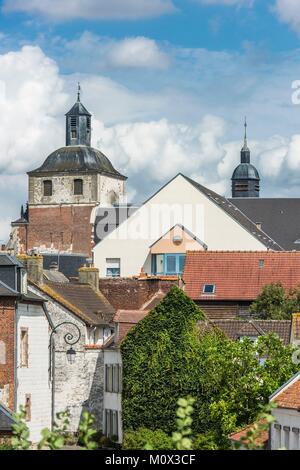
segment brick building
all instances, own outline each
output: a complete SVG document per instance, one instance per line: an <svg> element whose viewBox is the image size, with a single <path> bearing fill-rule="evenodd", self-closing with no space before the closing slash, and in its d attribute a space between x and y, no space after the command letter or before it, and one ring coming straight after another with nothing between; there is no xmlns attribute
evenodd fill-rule
<svg viewBox="0 0 300 470"><path fill-rule="evenodd" d="M97 214L97 207L105 207L120 203L125 194L125 182L127 178L119 173L113 166L107 157L97 149L91 147L91 136L92 128L91 115L81 103L79 90L77 101L72 108L66 115L66 146L56 150L50 154L39 168L28 172L29 182L28 202L26 211L21 210L21 217L12 223L12 230L8 247L16 253L25 253L31 250L46 253L54 252L83 255L87 257L91 256L95 238L94 231L94 225Z"/></svg>

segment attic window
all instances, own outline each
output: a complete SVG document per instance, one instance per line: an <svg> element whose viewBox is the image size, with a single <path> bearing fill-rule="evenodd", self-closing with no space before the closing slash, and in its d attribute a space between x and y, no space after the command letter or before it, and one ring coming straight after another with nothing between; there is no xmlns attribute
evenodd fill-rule
<svg viewBox="0 0 300 470"><path fill-rule="evenodd" d="M203 294L214 294L216 289L216 286L213 284L204 284L203 289Z"/></svg>

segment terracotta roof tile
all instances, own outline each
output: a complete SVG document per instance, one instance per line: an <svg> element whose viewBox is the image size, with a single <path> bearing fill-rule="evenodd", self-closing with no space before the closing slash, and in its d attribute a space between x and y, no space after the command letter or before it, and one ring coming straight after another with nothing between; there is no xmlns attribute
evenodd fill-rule
<svg viewBox="0 0 300 470"><path fill-rule="evenodd" d="M293 381L285 387L280 391L278 393L272 400L276 403L279 408L295 409L300 411L300 375L298 374L295 381Z"/></svg>
<svg viewBox="0 0 300 470"><path fill-rule="evenodd" d="M229 339L236 340L244 336L251 337L257 337L271 333L276 333L285 345L289 344L291 335L291 320L239 320L235 319L223 320L214 320L210 319L209 321L205 321L199 322L199 326L212 327L214 326L222 330Z"/></svg>
<svg viewBox="0 0 300 470"><path fill-rule="evenodd" d="M253 301L258 295L266 284L281 282L286 290L296 287L300 282L300 252L274 252L270 251L254 252L227 252L223 251L215 252L206 252L196 251L187 253L184 273L183 277L185 284L185 291L193 300L242 300ZM206 284L215 284L215 293L211 295L203 295L203 286Z"/></svg>
<svg viewBox="0 0 300 470"><path fill-rule="evenodd" d="M253 428L253 423L237 432L232 433L229 437L231 441L236 442L240 442L241 438L245 438L246 437L248 432ZM269 439L269 431L262 431L256 440L256 444L261 445L266 445ZM249 442L246 440L242 442L246 444ZM259 423L263 423L267 422L263 420Z"/></svg>

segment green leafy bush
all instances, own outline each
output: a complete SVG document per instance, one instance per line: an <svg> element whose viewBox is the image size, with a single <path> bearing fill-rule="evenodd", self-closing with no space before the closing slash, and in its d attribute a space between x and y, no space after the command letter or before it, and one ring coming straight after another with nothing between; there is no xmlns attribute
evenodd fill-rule
<svg viewBox="0 0 300 470"><path fill-rule="evenodd" d="M255 344L247 338L242 341L231 341L218 329L199 328L198 321L204 317L198 307L179 289L174 286L161 303L130 331L121 346L123 365L123 386L122 399L124 432L135 431L141 428L146 428L153 431L159 429L170 435L176 427L176 412L178 398L191 395L195 398L192 428L193 436L198 435L198 446L216 446L222 450L230 447L228 435L239 427L254 422L260 410L260 406L266 404L269 396L298 370L298 366L292 363L293 346L284 346L277 335L262 336Z"/></svg>
<svg viewBox="0 0 300 470"><path fill-rule="evenodd" d="M156 450L169 450L173 449L173 442L171 437L167 435L164 431L160 430L155 430L155 431L145 428L140 428L135 431L127 431L124 436L122 449L139 450L143 450L146 446Z"/></svg>

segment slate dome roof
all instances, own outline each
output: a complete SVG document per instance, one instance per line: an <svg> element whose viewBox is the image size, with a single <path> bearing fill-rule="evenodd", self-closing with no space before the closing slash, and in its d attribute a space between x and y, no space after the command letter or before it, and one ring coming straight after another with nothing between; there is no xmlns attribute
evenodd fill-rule
<svg viewBox="0 0 300 470"><path fill-rule="evenodd" d="M30 175L34 176L60 172L76 173L77 172L96 172L110 176L114 176L120 179L128 179L119 173L113 166L109 159L100 151L92 147L81 145L76 146L67 146L56 150L47 157L42 166L28 173Z"/></svg>
<svg viewBox="0 0 300 470"><path fill-rule="evenodd" d="M249 179L256 180L260 180L259 174L257 170L252 164L248 163L242 163L238 165L234 171L232 176L232 180L244 180L242 179L249 180Z"/></svg>

